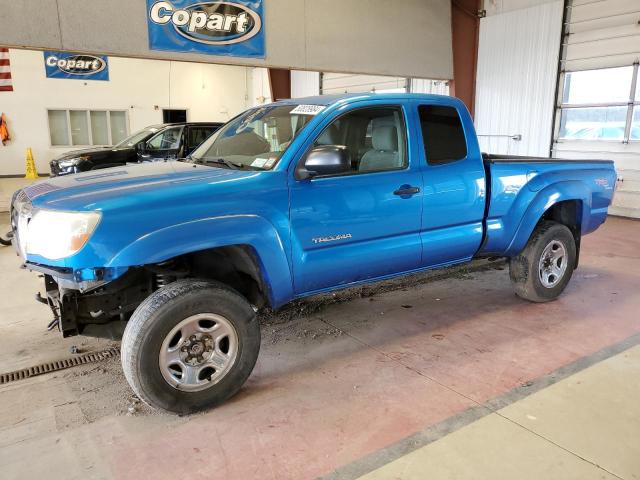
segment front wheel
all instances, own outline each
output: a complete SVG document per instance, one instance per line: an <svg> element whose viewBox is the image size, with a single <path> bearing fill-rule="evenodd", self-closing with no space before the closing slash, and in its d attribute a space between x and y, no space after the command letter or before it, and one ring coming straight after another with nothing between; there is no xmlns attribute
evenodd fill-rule
<svg viewBox="0 0 640 480"><path fill-rule="evenodd" d="M127 324L122 341L122 364L125 376L135 393L150 406L181 414L185 414L219 405L237 392L248 378L256 362L260 345L260 332L258 320L250 304L237 292L219 283L199 280L180 280L156 291L138 307Z"/></svg>
<svg viewBox="0 0 640 480"><path fill-rule="evenodd" d="M576 244L572 232L564 225L551 221L544 221L535 230L522 252L517 256L510 259L510 277L516 293L519 297L534 302L546 302L554 299L560 295L570 280L575 266L576 256Z"/></svg>

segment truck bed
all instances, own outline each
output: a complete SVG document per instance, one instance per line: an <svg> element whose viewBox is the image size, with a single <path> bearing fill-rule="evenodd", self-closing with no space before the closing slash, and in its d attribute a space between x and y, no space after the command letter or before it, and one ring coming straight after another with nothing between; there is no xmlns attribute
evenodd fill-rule
<svg viewBox="0 0 640 480"><path fill-rule="evenodd" d="M541 157L527 156L505 155L482 153L483 161L486 163L550 163L573 162L582 163L605 164L613 164L613 160L587 159L571 159L559 158Z"/></svg>
<svg viewBox="0 0 640 480"><path fill-rule="evenodd" d="M605 219L615 186L616 178L612 160L555 159L546 157L535 157L482 154L487 184L487 193L488 203L485 216L485 240L480 252L485 254L498 253L510 255L516 254L522 249L535 225L547 209L549 196L553 195L557 202L562 196L579 201L576 208L582 235L586 234L598 227Z"/></svg>

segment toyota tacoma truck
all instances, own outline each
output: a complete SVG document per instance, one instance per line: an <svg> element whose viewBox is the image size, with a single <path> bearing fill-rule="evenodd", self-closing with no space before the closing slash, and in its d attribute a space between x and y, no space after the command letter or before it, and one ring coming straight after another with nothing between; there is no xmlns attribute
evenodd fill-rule
<svg viewBox="0 0 640 480"><path fill-rule="evenodd" d="M578 264L581 239L605 221L617 178L611 161L580 161L482 155L471 118L463 103L452 97L416 94L359 94L287 100L253 108L237 116L210 137L186 159L129 165L45 180L17 192L11 202L14 243L27 269L44 274L46 297L39 298L53 310L54 323L64 336L93 333L124 323L121 357L124 373L134 392L150 406L184 414L220 404L239 390L252 371L259 352L260 330L256 312L263 307L277 308L294 299L402 275L466 262L476 257L508 257L511 280L517 296L536 303L554 300L565 288Z"/></svg>

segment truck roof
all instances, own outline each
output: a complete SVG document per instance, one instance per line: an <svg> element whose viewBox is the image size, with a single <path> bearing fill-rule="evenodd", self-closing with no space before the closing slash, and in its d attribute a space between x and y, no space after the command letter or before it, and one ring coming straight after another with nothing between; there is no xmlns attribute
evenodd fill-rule
<svg viewBox="0 0 640 480"><path fill-rule="evenodd" d="M354 93L334 94L314 96L280 100L273 103L286 105L295 104L323 105L327 106L343 100L354 99L364 100L377 99L388 99L390 100L407 99L440 100L445 99L454 100L455 97L444 95L417 93L376 93L367 92L363 93Z"/></svg>

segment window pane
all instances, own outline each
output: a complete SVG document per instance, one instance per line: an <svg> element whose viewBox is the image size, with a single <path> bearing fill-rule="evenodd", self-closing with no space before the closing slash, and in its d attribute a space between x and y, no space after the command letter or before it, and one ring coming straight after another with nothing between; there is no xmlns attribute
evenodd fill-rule
<svg viewBox="0 0 640 480"><path fill-rule="evenodd" d="M163 150L178 149L180 145L182 127L172 127L174 128L169 128L159 133L148 141L147 147L151 150Z"/></svg>
<svg viewBox="0 0 640 480"><path fill-rule="evenodd" d="M67 127L67 118L65 110L49 110L48 112L50 136L51 140L51 145L55 146L60 145L69 145L69 133Z"/></svg>
<svg viewBox="0 0 640 480"><path fill-rule="evenodd" d="M92 141L94 145L109 145L108 132L107 116L107 112L103 111L91 111L90 114L91 123Z"/></svg>
<svg viewBox="0 0 640 480"><path fill-rule="evenodd" d="M352 173L363 173L401 169L407 166L405 131L402 112L399 108L385 107L381 108L364 108L353 111L339 118L329 125L317 138L314 143L314 147L333 145L345 146L351 160Z"/></svg>
<svg viewBox="0 0 640 480"><path fill-rule="evenodd" d="M192 149L198 146L207 139L207 137L213 133L215 129L214 127L190 127L188 133L188 139L187 143L188 147Z"/></svg>
<svg viewBox="0 0 640 480"><path fill-rule="evenodd" d="M70 114L71 136L73 145L89 145L89 133L87 121L87 112L83 111L71 110Z"/></svg>
<svg viewBox="0 0 640 480"><path fill-rule="evenodd" d="M126 112L122 111L111 111L110 114L111 136L111 144L116 144L124 140L127 136L126 116Z"/></svg>
<svg viewBox="0 0 640 480"><path fill-rule="evenodd" d="M630 139L635 140L640 140L640 106L636 106L634 109L632 124L631 126Z"/></svg>
<svg viewBox="0 0 640 480"><path fill-rule="evenodd" d="M574 72L567 73L565 77L565 82L563 96L563 103L568 104L586 104L620 102L627 102L629 99L633 70L632 66L624 67Z"/></svg>
<svg viewBox="0 0 640 480"><path fill-rule="evenodd" d="M598 140L622 140L624 137L624 132L626 123L627 107L597 107L595 108L571 108L562 110L559 137L565 139Z"/></svg>
<svg viewBox="0 0 640 480"><path fill-rule="evenodd" d="M448 163L463 159L467 156L467 150L466 141L462 124L458 113L455 108L430 105L428 106L419 106L419 112L425 152L428 164L439 165Z"/></svg>

